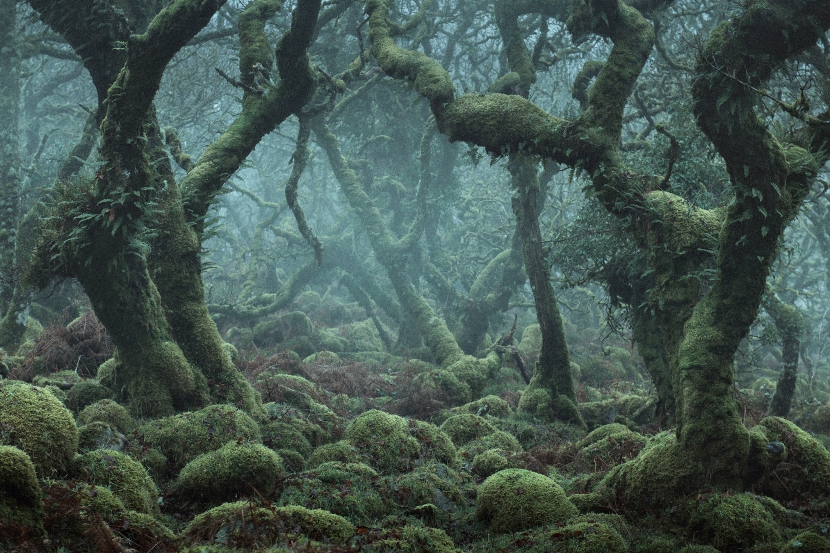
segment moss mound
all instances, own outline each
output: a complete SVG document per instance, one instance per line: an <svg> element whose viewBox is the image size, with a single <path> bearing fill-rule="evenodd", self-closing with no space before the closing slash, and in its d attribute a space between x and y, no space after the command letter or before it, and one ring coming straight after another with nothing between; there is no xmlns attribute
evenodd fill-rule
<svg viewBox="0 0 830 553"><path fill-rule="evenodd" d="M192 460L182 469L174 486L175 491L186 499L200 503L215 504L253 495L255 490L265 497L271 497L278 491L278 487L285 474L282 459L275 452L260 444L230 442L218 449L201 455Z"/></svg>
<svg viewBox="0 0 830 553"><path fill-rule="evenodd" d="M501 418L509 416L513 414L513 410L507 402L499 397L494 395L489 395L480 399L473 401L455 409L459 413L468 413L480 416L488 415Z"/></svg>
<svg viewBox="0 0 830 553"><path fill-rule="evenodd" d="M110 399L102 399L82 409L77 418L78 424L80 426L88 424L94 421L104 422L124 433L130 432L134 429L135 425L132 418L124 407Z"/></svg>
<svg viewBox="0 0 830 553"><path fill-rule="evenodd" d="M95 380L84 380L73 385L67 395L66 406L74 412L78 413L86 407L91 405L101 400L111 398L113 394L111 390Z"/></svg>
<svg viewBox="0 0 830 553"><path fill-rule="evenodd" d="M363 463L326 462L315 468L287 477L284 483L285 487L279 501L280 506L298 505L311 509L321 509L340 515L356 525L366 526L373 524L375 520L388 514L397 509L388 494L389 488L374 469Z"/></svg>
<svg viewBox="0 0 830 553"><path fill-rule="evenodd" d="M553 480L540 474L521 469L508 469L496 473L488 478L478 487L476 503L476 518L488 525L491 532L502 533L513 532L553 522L563 522L578 515L576 507L569 501L561 487Z"/></svg>
<svg viewBox="0 0 830 553"><path fill-rule="evenodd" d="M377 410L371 410L362 414L352 421L346 431L346 437L364 458L368 464L380 472L392 474L408 472L418 463L433 459L446 464L454 464L456 456L455 448L447 435L431 424L415 420L409 420Z"/></svg>
<svg viewBox="0 0 830 553"><path fill-rule="evenodd" d="M144 445L158 449L177 470L201 454L218 449L228 442L240 440L257 443L261 441L258 425L250 416L231 405L212 405L198 411L184 413L150 422L137 429L138 438Z"/></svg>
<svg viewBox="0 0 830 553"><path fill-rule="evenodd" d="M79 444L78 449L79 453L84 453L100 449L108 449L118 451L122 451L127 443L127 437L117 429L107 423L99 421L94 421L79 428Z"/></svg>
<svg viewBox="0 0 830 553"><path fill-rule="evenodd" d="M304 459L308 459L312 452L312 446L305 437L296 427L284 422L274 421L261 426L262 444L276 451L285 449L296 451Z"/></svg>
<svg viewBox="0 0 830 553"><path fill-rule="evenodd" d="M817 534L808 531L799 534L794 538L787 541L785 546L780 551L780 553L825 553L830 551L830 540Z"/></svg>
<svg viewBox="0 0 830 553"><path fill-rule="evenodd" d="M771 511L766 505L770 500L746 493L738 494L713 493L701 495L679 504L675 512L678 521L687 526L690 534L694 536L695 540L705 545L710 545L722 551L743 551L756 544L771 544L781 541L781 534Z"/></svg>
<svg viewBox="0 0 830 553"><path fill-rule="evenodd" d="M180 538L180 543L183 547L206 546L218 546L226 551L236 548L243 550L251 550L274 546L284 543L294 543L298 536L302 536L331 543L343 543L354 534L354 528L346 519L322 510L314 510L296 506L273 508L261 506L244 501L225 504L215 507L197 516L183 531Z"/></svg>
<svg viewBox="0 0 830 553"><path fill-rule="evenodd" d="M26 452L34 466L38 477L51 476L63 470L75 454L78 447L78 430L72 415L49 391L20 381L0 381L0 445L12 445Z"/></svg>
<svg viewBox="0 0 830 553"><path fill-rule="evenodd" d="M480 453L474 457L471 467L472 472L481 477L485 478L502 470L510 468L514 468L510 458L510 453L502 449L494 448Z"/></svg>
<svg viewBox="0 0 830 553"><path fill-rule="evenodd" d="M38 535L43 533L43 510L41 501L42 493L38 485L35 467L28 455L23 451L13 446L0 445L0 535L7 534L4 529L9 523L18 524ZM4 545L4 540L0 537L0 546Z"/></svg>
<svg viewBox="0 0 830 553"><path fill-rule="evenodd" d="M94 450L75 458L72 463L72 473L77 476L87 478L89 482L101 486L107 486L123 503L126 508L142 513L153 515L159 514L158 500L159 498L156 486L142 465L125 454L111 450Z"/></svg>
<svg viewBox="0 0 830 553"><path fill-rule="evenodd" d="M489 435L495 432L496 428L485 419L477 415L468 413L453 416L449 418L441 425L440 429L447 434L456 446L461 446L477 438Z"/></svg>
<svg viewBox="0 0 830 553"><path fill-rule="evenodd" d="M778 500L789 500L813 496L830 495L830 453L808 433L797 427L794 423L780 417L766 417L752 430L755 432L762 431L769 442L781 442L785 448L785 458L763 476L753 487L755 491Z"/></svg>

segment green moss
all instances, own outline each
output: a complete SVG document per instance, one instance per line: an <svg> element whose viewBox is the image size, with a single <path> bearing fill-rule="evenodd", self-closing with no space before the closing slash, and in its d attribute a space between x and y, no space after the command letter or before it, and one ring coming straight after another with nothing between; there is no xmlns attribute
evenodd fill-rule
<svg viewBox="0 0 830 553"><path fill-rule="evenodd" d="M316 364L325 365L338 364L342 362L341 358L335 353L331 351L322 350L303 359L303 363L310 364ZM342 349L338 351L344 351Z"/></svg>
<svg viewBox="0 0 830 553"><path fill-rule="evenodd" d="M200 503L214 504L253 495L255 490L265 497L272 497L285 473L282 461L278 454L260 444L230 442L217 450L202 454L191 461L182 469L174 486L175 491L186 499Z"/></svg>
<svg viewBox="0 0 830 553"><path fill-rule="evenodd" d="M781 540L781 535L772 513L757 497L751 494L731 494L714 493L702 495L680 503L674 513L680 523L687 526L690 534L695 536L695 541L714 546L723 551L734 551L745 550L757 543L773 543Z"/></svg>
<svg viewBox="0 0 830 553"><path fill-rule="evenodd" d="M312 447L308 441L299 430L290 424L276 421L265 424L261 428L262 444L274 450L286 449L293 450L300 454L303 459L307 459L312 453Z"/></svg>
<svg viewBox="0 0 830 553"><path fill-rule="evenodd" d="M368 352L372 351L381 352L385 351L385 348L376 329L371 319L366 320L346 325L345 329L353 351L364 352Z"/></svg>
<svg viewBox="0 0 830 553"><path fill-rule="evenodd" d="M76 453L78 445L78 430L72 414L47 390L18 381L0 381L0 445L13 445L27 453L35 467L38 476L50 476L61 471Z"/></svg>
<svg viewBox="0 0 830 553"><path fill-rule="evenodd" d="M344 517L356 525L375 525L377 519L400 509L389 496L390 490L373 469L365 464L359 463L326 462L317 467L292 476L286 479L284 490L279 500L279 505L299 505L312 509L323 509Z"/></svg>
<svg viewBox="0 0 830 553"><path fill-rule="evenodd" d="M137 435L146 445L156 448L170 461L175 468L179 468L201 454L218 449L228 442L240 440L251 442L261 442L258 424L248 415L231 405L213 405L203 409L153 421L144 425L137 429Z"/></svg>
<svg viewBox="0 0 830 553"><path fill-rule="evenodd" d="M97 379L102 385L118 393L120 391L116 380L117 376L116 369L117 362L113 356L99 366L97 372Z"/></svg>
<svg viewBox="0 0 830 553"><path fill-rule="evenodd" d="M354 527L344 518L322 510L293 506L273 508L261 507L246 501L221 504L199 515L183 531L180 538L182 546L221 546L226 549L238 547L249 551L255 543L259 548L294 542L298 536L304 536L336 544L344 544L354 533Z"/></svg>
<svg viewBox="0 0 830 553"><path fill-rule="evenodd" d="M830 540L812 532L804 532L799 534L794 538L787 540L785 545L780 551L780 553L824 553L830 550Z"/></svg>
<svg viewBox="0 0 830 553"><path fill-rule="evenodd" d="M77 413L86 407L103 399L108 399L112 397L112 391L94 380L86 380L72 386L67 395L67 405L73 412Z"/></svg>
<svg viewBox="0 0 830 553"><path fill-rule="evenodd" d="M459 413L469 413L481 416L488 415L501 418L507 417L513 414L513 410L507 402L499 397L494 395L489 395L480 399L463 405L454 410Z"/></svg>
<svg viewBox="0 0 830 553"><path fill-rule="evenodd" d="M422 553L426 551L433 553L457 553L458 551L452 540L443 530L419 525L409 524L404 526L382 529L377 536L376 540L362 547L361 551L368 553L384 553L392 551L403 553Z"/></svg>
<svg viewBox="0 0 830 553"><path fill-rule="evenodd" d="M370 466L381 472L405 472L413 459L418 456L420 448L416 439L409 435L407 421L401 417L376 410L371 410L354 419L347 429L346 438L364 455L368 457Z"/></svg>
<svg viewBox="0 0 830 553"><path fill-rule="evenodd" d="M314 342L318 345L319 353L327 352L336 354L342 352L347 351L349 347L348 341L338 333L329 329L320 329L314 337Z"/></svg>
<svg viewBox="0 0 830 553"><path fill-rule="evenodd" d="M37 386L43 387L50 386L54 386L67 391L76 384L83 381L83 378L79 376L72 370L67 370L34 377L32 383Z"/></svg>
<svg viewBox="0 0 830 553"><path fill-rule="evenodd" d="M159 514L158 499L158 492L154 483L142 465L125 454L111 450L94 450L75 458L72 462L72 471L74 475L86 477L88 481L101 486L107 486L124 504L128 508L146 514L155 515Z"/></svg>
<svg viewBox="0 0 830 553"><path fill-rule="evenodd" d="M501 430L497 430L492 433L487 435L470 441L463 445L459 450L459 456L464 459L471 460L475 458L478 454L490 449L500 449L515 453L521 452L522 448L517 439L513 436Z"/></svg>
<svg viewBox="0 0 830 553"><path fill-rule="evenodd" d="M88 424L94 421L99 421L107 423L116 428L122 432L129 432L133 430L135 425L132 418L124 407L110 399L102 399L82 409L78 416L77 421L79 426Z"/></svg>
<svg viewBox="0 0 830 553"><path fill-rule="evenodd" d="M626 553L629 549L625 541L613 525L600 521L582 521L575 519L567 525L548 525L525 531L488 537L473 544L474 551L482 553L498 553L506 551L528 553ZM672 548L664 553L674 553Z"/></svg>
<svg viewBox="0 0 830 553"><path fill-rule="evenodd" d="M771 471L767 471L755 485L754 489L777 500L785 500L830 494L830 453L810 435L788 420L777 417L765 417L759 424L768 440L782 442L786 449L786 460L773 466Z"/></svg>
<svg viewBox="0 0 830 553"><path fill-rule="evenodd" d="M541 387L532 387L524 390L520 399L518 408L520 412L526 413L541 420L548 421L552 419L552 398L549 392L545 389Z"/></svg>
<svg viewBox="0 0 830 553"><path fill-rule="evenodd" d="M313 326L307 315L300 311L296 311L281 316L275 319L263 320L254 327L252 337L254 342L260 347L270 347L286 341L290 339L302 336L310 338L313 334Z"/></svg>
<svg viewBox="0 0 830 553"><path fill-rule="evenodd" d="M581 449L595 443L611 435L630 432L628 428L625 425L616 423L606 424L595 429L575 444L574 448Z"/></svg>
<svg viewBox="0 0 830 553"><path fill-rule="evenodd" d="M603 478L594 494L572 499L579 502L580 509L610 501L614 501L621 505L628 505L632 508L649 508L654 509L668 506L678 498L697 490L703 485L702 476L706 471L698 465L681 449L673 432L664 432L649 439L637 458L632 461L616 466Z"/></svg>
<svg viewBox="0 0 830 553"><path fill-rule="evenodd" d="M14 446L0 445L0 535L5 524L10 522L21 525L32 530L35 535L43 534L43 520L42 493L39 487L34 464L26 453ZM0 537L0 546L5 541Z"/></svg>
<svg viewBox="0 0 830 553"><path fill-rule="evenodd" d="M459 487L462 482L460 475L455 471L443 464L431 462L424 465L419 466L410 472L390 479L400 498L399 504L411 508L426 504L432 504L442 511L451 512L466 504Z"/></svg>
<svg viewBox="0 0 830 553"><path fill-rule="evenodd" d="M456 446L461 446L477 438L486 436L495 432L496 428L485 419L480 416L472 414L462 414L450 417L441 425L440 429L447 434Z"/></svg>
<svg viewBox="0 0 830 553"><path fill-rule="evenodd" d="M284 467L288 473L295 473L304 470L306 463L305 458L298 452L292 449L275 449L276 453L282 458Z"/></svg>
<svg viewBox="0 0 830 553"><path fill-rule="evenodd" d="M122 433L108 423L100 421L94 421L79 428L79 439L78 452L83 453L100 449L114 450L119 451L123 449L127 442L127 437Z"/></svg>
<svg viewBox="0 0 830 553"><path fill-rule="evenodd" d="M455 464L455 449L447 436L433 425L418 420L409 420L377 410L371 410L362 414L352 421L346 431L346 437L366 460L368 464L382 473L397 473L408 472L417 463L432 459L449 464Z"/></svg>
<svg viewBox="0 0 830 553"><path fill-rule="evenodd" d="M489 477L478 487L476 503L476 518L488 525L491 532L498 533L513 532L553 522L564 522L578 514L576 507L570 502L561 488L555 481L540 474L521 469L508 469L496 473Z"/></svg>
<svg viewBox="0 0 830 553"><path fill-rule="evenodd" d="M495 473L510 468L515 468L511 462L510 457L510 452L500 449L489 449L475 456L472 462L471 468L472 472L481 477L486 478Z"/></svg>
<svg viewBox="0 0 830 553"><path fill-rule="evenodd" d="M330 444L325 444L316 448L308 458L306 464L307 468L313 468L324 463L335 461L339 462L348 463L358 462L361 457L355 448L346 440L343 440Z"/></svg>

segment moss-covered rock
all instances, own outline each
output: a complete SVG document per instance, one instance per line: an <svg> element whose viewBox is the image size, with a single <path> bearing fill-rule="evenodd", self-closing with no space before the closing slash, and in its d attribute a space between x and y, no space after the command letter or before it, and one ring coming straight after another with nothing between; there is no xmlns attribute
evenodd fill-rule
<svg viewBox="0 0 830 553"><path fill-rule="evenodd" d="M108 399L112 397L113 393L110 389L104 386L95 380L85 380L72 386L67 395L66 406L74 412L79 413L84 408L104 399Z"/></svg>
<svg viewBox="0 0 830 553"><path fill-rule="evenodd" d="M182 469L173 487L177 493L188 500L200 503L215 504L250 496L256 492L267 498L275 495L285 472L282 460L277 453L260 444L230 442L217 450L202 454L191 461Z"/></svg>
<svg viewBox="0 0 830 553"><path fill-rule="evenodd" d="M510 452L497 448L484 451L475 456L472 462L471 468L472 472L482 478L486 478L495 473L509 468L515 468L511 460Z"/></svg>
<svg viewBox="0 0 830 553"><path fill-rule="evenodd" d="M79 428L79 439L78 452L83 453L100 449L105 449L117 451L122 451L128 443L127 437L117 429L105 422L99 421L94 421Z"/></svg>
<svg viewBox="0 0 830 553"><path fill-rule="evenodd" d="M799 534L793 538L786 541L786 543L779 553L825 553L830 551L830 539L808 531Z"/></svg>
<svg viewBox="0 0 830 553"><path fill-rule="evenodd" d="M522 469L507 469L496 473L486 479L477 489L476 510L476 518L489 526L490 531L496 533L513 532L553 522L565 522L578 514L576 507L569 501L561 487L553 480L545 476Z"/></svg>
<svg viewBox="0 0 830 553"><path fill-rule="evenodd" d="M391 481L400 498L398 503L402 506L412 508L427 504L433 504L441 511L452 512L466 503L459 487L462 483L462 478L455 470L441 463L431 462L417 467L412 471L399 476L391 477Z"/></svg>
<svg viewBox="0 0 830 553"><path fill-rule="evenodd" d="M461 446L477 438L486 436L495 432L496 428L485 419L477 415L468 413L453 416L449 418L441 425L440 429L447 434L456 446Z"/></svg>
<svg viewBox="0 0 830 553"><path fill-rule="evenodd" d="M261 436L263 445L275 450L287 449L295 451L301 455L303 459L307 459L312 453L312 446L299 430L290 424L278 421L274 421L261 426Z"/></svg>
<svg viewBox="0 0 830 553"><path fill-rule="evenodd" d="M78 446L78 430L72 414L48 390L19 381L0 381L0 445L12 445L26 452L34 466L39 477L52 476L62 470L76 453Z"/></svg>
<svg viewBox="0 0 830 553"><path fill-rule="evenodd" d="M0 536L6 533L2 531L8 523L18 524L30 530L35 536L44 534L43 519L42 494L38 484L35 467L28 455L23 451L14 446L0 445ZM4 539L0 537L0 546L4 546Z"/></svg>
<svg viewBox="0 0 830 553"><path fill-rule="evenodd" d="M125 408L114 401L110 399L102 399L82 409L77 418L77 422L79 426L88 424L94 421L99 421L107 423L122 432L127 433L132 431L135 426L134 421Z"/></svg>
<svg viewBox="0 0 830 553"><path fill-rule="evenodd" d="M331 461L287 478L284 490L279 500L280 505L299 505L311 509L322 509L343 516L356 525L366 526L374 524L377 519L400 509L388 494L389 488L374 469L362 463L347 463Z"/></svg>
<svg viewBox="0 0 830 553"><path fill-rule="evenodd" d="M499 553L505 551L528 553L626 553L630 550L625 541L612 525L596 521L579 521L575 520L566 526L558 525L549 525L521 532L490 536L473 544L473 550L479 553ZM674 553L674 549L664 551L656 550L647 553Z"/></svg>
<svg viewBox="0 0 830 553"><path fill-rule="evenodd" d="M314 340L320 351L317 353L330 352L335 354L347 351L349 347L349 343L347 339L334 330L326 329L321 329L315 335Z"/></svg>
<svg viewBox="0 0 830 553"><path fill-rule="evenodd" d="M212 405L198 411L184 413L150 422L138 428L136 432L140 442L147 446L158 449L177 470L199 455L218 449L228 442L241 440L245 442L259 443L261 439L258 425L250 416L233 406L227 405Z"/></svg>
<svg viewBox="0 0 830 553"><path fill-rule="evenodd" d="M362 414L352 421L346 431L346 437L364 458L368 464L382 473L401 473L410 471L416 464L432 459L451 465L455 463L456 457L455 448L447 435L436 427L423 421L409 420L377 410L371 410Z"/></svg>
<svg viewBox="0 0 830 553"><path fill-rule="evenodd" d="M469 462L473 460L478 454L491 449L499 449L510 452L517 453L522 451L522 447L515 437L501 430L496 430L495 432L479 438L470 441L463 445L458 451L459 457Z"/></svg>
<svg viewBox="0 0 830 553"><path fill-rule="evenodd" d="M68 391L76 384L83 381L83 378L79 376L73 370L66 370L33 377L32 384L42 387L54 386L64 391Z"/></svg>
<svg viewBox="0 0 830 553"><path fill-rule="evenodd" d="M72 474L100 486L107 486L123 503L129 509L154 516L159 514L158 500L159 496L156 486L142 465L128 456L120 452L111 450L93 450L77 457L72 461Z"/></svg>
<svg viewBox="0 0 830 553"><path fill-rule="evenodd" d="M711 545L722 551L744 551L757 543L774 543L781 540L781 534L772 513L758 497L751 494L737 494L713 493L698 496L680 503L674 513L679 523L687 525L690 535L694 536L695 540L705 545Z"/></svg>
<svg viewBox="0 0 830 553"><path fill-rule="evenodd" d="M334 352L326 350L321 350L303 359L303 363L309 364L332 365L341 363L342 359Z"/></svg>
<svg viewBox="0 0 830 553"><path fill-rule="evenodd" d="M313 326L307 315L299 310L294 312L288 313L274 319L267 319L260 322L253 328L252 339L258 347L272 347L291 339L302 336L309 337L313 334Z"/></svg>
<svg viewBox="0 0 830 553"><path fill-rule="evenodd" d="M481 416L489 415L495 417L502 418L507 417L513 414L513 410L507 402L499 397L494 395L489 395L482 398L464 405L454 410L459 413L469 413Z"/></svg>
<svg viewBox="0 0 830 553"><path fill-rule="evenodd" d="M309 457L306 462L306 468L311 469L328 462L356 463L361 462L362 458L354 447L346 440L342 440L331 444L325 444L316 448Z"/></svg>
<svg viewBox="0 0 830 553"><path fill-rule="evenodd" d="M236 548L247 550L291 543L301 536L332 544L343 544L354 535L354 527L344 518L322 510L305 508L298 506L279 507L275 509L257 506L245 501L221 504L197 516L181 533L180 542L182 547L205 546L220 546L227 551Z"/></svg>
<svg viewBox="0 0 830 553"><path fill-rule="evenodd" d="M762 430L766 438L765 442L781 442L786 450L781 454L786 457L765 473L753 487L758 492L778 500L786 500L830 494L830 452L806 432L797 427L794 423L780 417L765 417L752 431Z"/></svg>
<svg viewBox="0 0 830 553"><path fill-rule="evenodd" d="M422 553L426 551L433 553L458 553L458 550L449 536L442 530L425 526L410 524L403 525L405 526L385 528L378 531L372 536L372 540L361 547L361 551L367 553L384 553L392 551L402 553Z"/></svg>
<svg viewBox="0 0 830 553"><path fill-rule="evenodd" d="M369 352L373 351L380 352L386 351L372 320L367 319L362 321L353 323L346 325L345 330L351 346L351 351L364 352Z"/></svg>

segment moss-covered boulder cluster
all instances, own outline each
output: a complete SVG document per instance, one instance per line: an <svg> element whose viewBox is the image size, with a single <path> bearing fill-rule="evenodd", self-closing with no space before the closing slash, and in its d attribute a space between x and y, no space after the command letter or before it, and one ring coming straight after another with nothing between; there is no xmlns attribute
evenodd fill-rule
<svg viewBox="0 0 830 553"><path fill-rule="evenodd" d="M37 385L11 379L0 382L0 547L15 548L47 539L54 550L88 551L108 540L113 548L202 552L265 551L458 552L754 552L825 551L830 545L830 454L814 436L789 420L765 417L750 429L755 478L742 490L712 490L697 480L701 471L682 453L673 430L654 433L653 397L632 374L631 356L620 347L571 365L587 430L517 409L523 391L510 367L503 367L481 386L479 398L454 408L440 403L423 419L400 414L410 403L396 396L423 375L439 375L433 365L374 351L350 355L316 351L303 361L294 350L247 358L228 344L229 352L262 399L262 409L247 411L235 405L218 404L162 418L142 419L119 402L115 361L102 362L97 375L83 376L71 371L46 372L35 377ZM260 333L280 345L290 333L309 330L302 317L291 312ZM813 433L823 429L823 408L812 408L804 426ZM530 326L522 343L531 348L535 330Z"/></svg>

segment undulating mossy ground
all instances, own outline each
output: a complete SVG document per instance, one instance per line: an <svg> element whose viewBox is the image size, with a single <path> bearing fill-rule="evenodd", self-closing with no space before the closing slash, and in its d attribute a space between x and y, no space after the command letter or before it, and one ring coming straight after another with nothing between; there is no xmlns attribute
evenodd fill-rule
<svg viewBox="0 0 830 553"><path fill-rule="evenodd" d="M4 357L10 378L0 381L0 551L145 551L232 552L236 551L425 552L601 552L605 553L830 552L830 455L823 444L830 442L830 390L816 378L808 396L802 383L790 420L762 416L776 385L775 371L762 368L737 382L754 441L781 445L786 458L744 491L699 490L667 497L664 490L681 490L687 466L671 429L660 428L654 417L654 394L636 357L620 343L599 351L575 351L572 370L587 431L562 423L543 422L517 410L525 383L516 368L506 364L486 383L481 397L458 407L437 391L418 389L419 375L436 368L427 360L398 357L385 352L370 319L360 320L359 307L336 304L313 320L297 308L247 327L227 325L225 336L236 365L261 396L265 413L248 413L235 405L215 405L161 419L135 419L121 399L107 354L80 371L51 355L57 340L72 333L47 329L39 341L29 341L19 356ZM538 347L538 327L530 325L519 343L521 352L531 358ZM107 346L105 334L85 315L85 331ZM631 483L625 493L608 489L609 481Z"/></svg>

